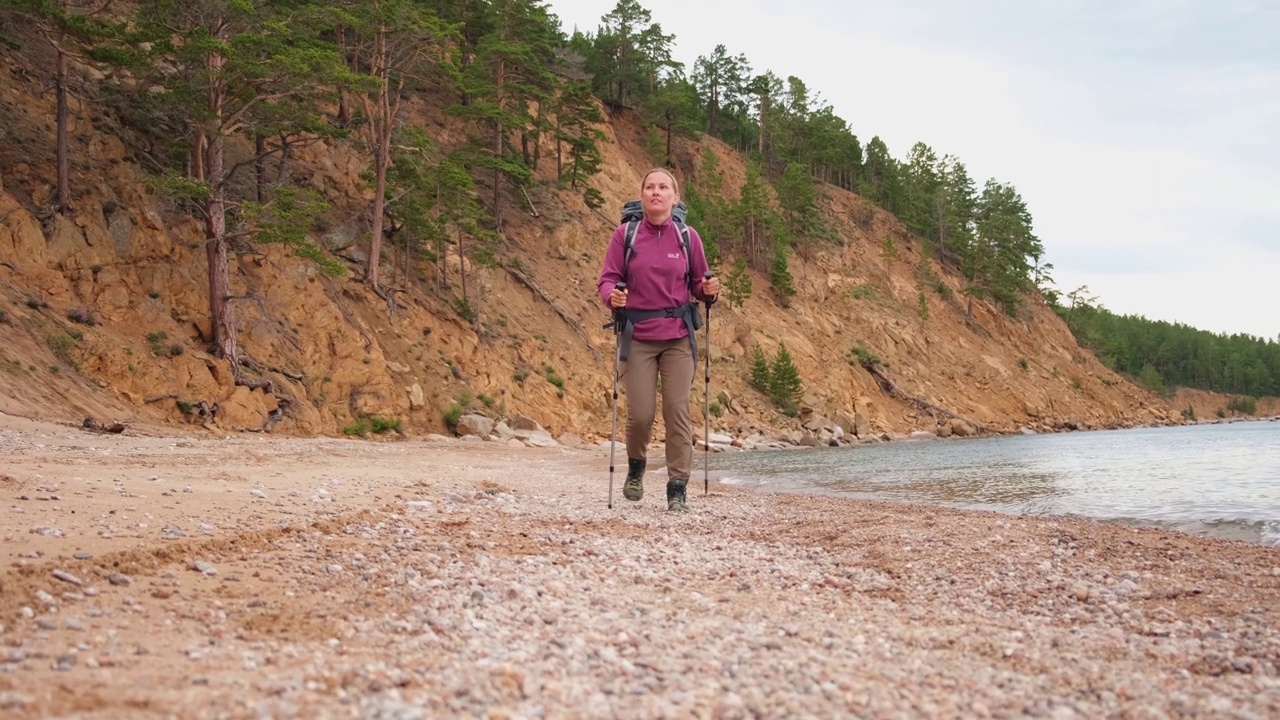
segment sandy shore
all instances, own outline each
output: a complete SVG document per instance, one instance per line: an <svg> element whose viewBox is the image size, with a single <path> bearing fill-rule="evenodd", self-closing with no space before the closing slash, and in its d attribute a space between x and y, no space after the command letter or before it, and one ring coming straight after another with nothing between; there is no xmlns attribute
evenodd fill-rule
<svg viewBox="0 0 1280 720"><path fill-rule="evenodd" d="M241 718L825 717L1280 718L1280 549L1122 526L749 491L713 484L707 497L697 482L688 515L666 513L660 476L651 479L641 504L621 500L606 509L607 455L603 450L519 450L483 443L408 441L383 443L245 435L220 438L139 427L120 437L0 415L0 715L9 718Z"/></svg>

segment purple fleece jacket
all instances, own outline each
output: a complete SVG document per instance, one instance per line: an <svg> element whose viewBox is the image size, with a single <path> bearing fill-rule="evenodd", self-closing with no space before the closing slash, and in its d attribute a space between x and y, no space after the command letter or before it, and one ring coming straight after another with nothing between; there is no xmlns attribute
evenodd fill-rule
<svg viewBox="0 0 1280 720"><path fill-rule="evenodd" d="M702 242L697 232L689 228L692 263L687 263L679 241L679 231L671 219L657 226L645 219L640 222L633 243L633 253L628 266L627 288L628 296L627 308L633 310L657 310L677 307L690 301L690 289L686 282L686 269L691 268L693 298L703 301L702 288L708 266ZM623 278L626 224L621 224L613 233L598 283L599 296L607 308L610 293ZM636 324L633 337L638 340L649 341L670 340L688 336L688 330L683 321L677 318L654 318Z"/></svg>

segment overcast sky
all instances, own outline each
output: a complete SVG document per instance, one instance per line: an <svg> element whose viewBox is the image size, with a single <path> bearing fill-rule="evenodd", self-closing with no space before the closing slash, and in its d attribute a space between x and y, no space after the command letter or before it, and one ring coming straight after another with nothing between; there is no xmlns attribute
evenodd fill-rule
<svg viewBox="0 0 1280 720"><path fill-rule="evenodd" d="M990 176L1015 185L1028 203L1058 286L1065 293L1086 284L1108 309L1225 333L1241 332L1276 339L1280 331L1280 2L1240 0L909 0L876 3L819 0L712 2L708 0L640 0L667 34L676 35L676 58L692 71L693 61L720 44L749 58L753 71L800 78L844 119L863 142L878 134L900 160L917 140L964 160L979 186ZM576 27L593 33L617 0L549 0L567 33Z"/></svg>

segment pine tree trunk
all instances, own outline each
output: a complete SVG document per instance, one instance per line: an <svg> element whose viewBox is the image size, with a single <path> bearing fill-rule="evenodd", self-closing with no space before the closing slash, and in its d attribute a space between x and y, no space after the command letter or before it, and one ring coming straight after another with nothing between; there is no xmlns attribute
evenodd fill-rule
<svg viewBox="0 0 1280 720"><path fill-rule="evenodd" d="M719 88L718 83L715 79L711 79L709 90L708 125L708 133L714 137L716 136L718 131L719 99Z"/></svg>
<svg viewBox="0 0 1280 720"><path fill-rule="evenodd" d="M460 278L462 297L464 303L468 303L467 286L467 277L465 263L465 257L463 237L460 227L457 231L457 242L456 242L459 260Z"/></svg>
<svg viewBox="0 0 1280 720"><path fill-rule="evenodd" d="M556 157L556 170L558 183L563 177L563 156L561 136L561 119L557 112L555 131Z"/></svg>
<svg viewBox="0 0 1280 720"><path fill-rule="evenodd" d="M672 138L673 134L672 130L673 124L668 116L668 121L665 130L666 141L665 146L665 159L664 166L669 167L672 165Z"/></svg>
<svg viewBox="0 0 1280 720"><path fill-rule="evenodd" d="M373 63L377 74L383 81L377 93L376 117L369 119L373 123L375 166L375 184L371 215L371 230L370 249L364 281L377 293L381 294L379 275L386 187L386 174L390 159L390 144L392 125L394 118L390 100L390 76L386 31L383 27L377 37Z"/></svg>
<svg viewBox="0 0 1280 720"><path fill-rule="evenodd" d="M768 103L767 96L762 94L759 105L759 113L760 117L759 122L758 152L763 160L764 156L764 150L766 127L766 115L768 108Z"/></svg>
<svg viewBox="0 0 1280 720"><path fill-rule="evenodd" d="M206 58L206 68L214 79L207 97L210 120L207 127L200 135L207 138L207 158L200 163L207 171L207 177L212 193L205 205L206 247L206 259L208 268L211 337L213 354L230 362L232 375L239 381L241 376L238 359L238 346L233 311L230 300L229 258L226 235L226 217L224 165L224 140L221 127L223 110L222 89L216 79L224 63L222 56L211 54Z"/></svg>
<svg viewBox="0 0 1280 720"><path fill-rule="evenodd" d="M338 112L337 119L340 126L344 128L348 127L351 120L350 103L348 93L344 90L340 89L338 95ZM336 31L336 38L338 49L345 57L347 53L345 40L345 27L339 26Z"/></svg>
<svg viewBox="0 0 1280 720"><path fill-rule="evenodd" d="M544 108L543 104L540 100L537 104L538 109L537 111L533 134L533 141L532 160L530 164L530 168L533 173L536 173L540 162L541 154L541 141L544 118Z"/></svg>
<svg viewBox="0 0 1280 720"><path fill-rule="evenodd" d="M266 142L265 137L261 134L255 134L255 165L256 187L256 199L258 203L262 204L266 202Z"/></svg>
<svg viewBox="0 0 1280 720"><path fill-rule="evenodd" d="M191 154L192 160L190 171L190 178L197 181L203 181L207 179L205 154L207 150L205 132L203 128L198 128L192 142L192 150Z"/></svg>
<svg viewBox="0 0 1280 720"><path fill-rule="evenodd" d="M67 91L67 54L55 45L57 52L56 101L56 142L57 212L68 217L71 212L71 196L69 184L69 150L68 131L69 115Z"/></svg>
<svg viewBox="0 0 1280 720"><path fill-rule="evenodd" d="M387 169L389 164L390 146L390 117L384 115L381 120L381 125L378 129L378 143L375 155L375 184L372 211L370 249L365 281L376 292L380 291L379 271L384 219ZM381 106L389 111L384 90L380 99Z"/></svg>
<svg viewBox="0 0 1280 720"><path fill-rule="evenodd" d="M500 232L503 227L500 202L500 197L502 174L501 169L495 168L493 184L493 212L496 229ZM495 120L494 138L495 162L501 159L503 152L503 129L500 121ZM501 109L504 75L504 62L499 60L496 77L496 89L495 96L497 104Z"/></svg>
<svg viewBox="0 0 1280 720"><path fill-rule="evenodd" d="M439 180L437 180L436 187L435 213L436 227L437 228L435 261L436 271L436 297L443 297L445 259L447 250L446 231L441 222L441 213L442 201Z"/></svg>

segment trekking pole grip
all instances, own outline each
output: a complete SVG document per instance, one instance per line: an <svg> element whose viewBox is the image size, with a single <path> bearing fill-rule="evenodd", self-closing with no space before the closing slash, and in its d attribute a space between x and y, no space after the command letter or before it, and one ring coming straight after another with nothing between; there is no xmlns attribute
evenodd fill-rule
<svg viewBox="0 0 1280 720"><path fill-rule="evenodd" d="M614 329L615 333L620 333L623 331L625 322L625 307L619 308L616 307L612 309ZM627 285L625 281L615 284L615 289L625 293L627 289Z"/></svg>

